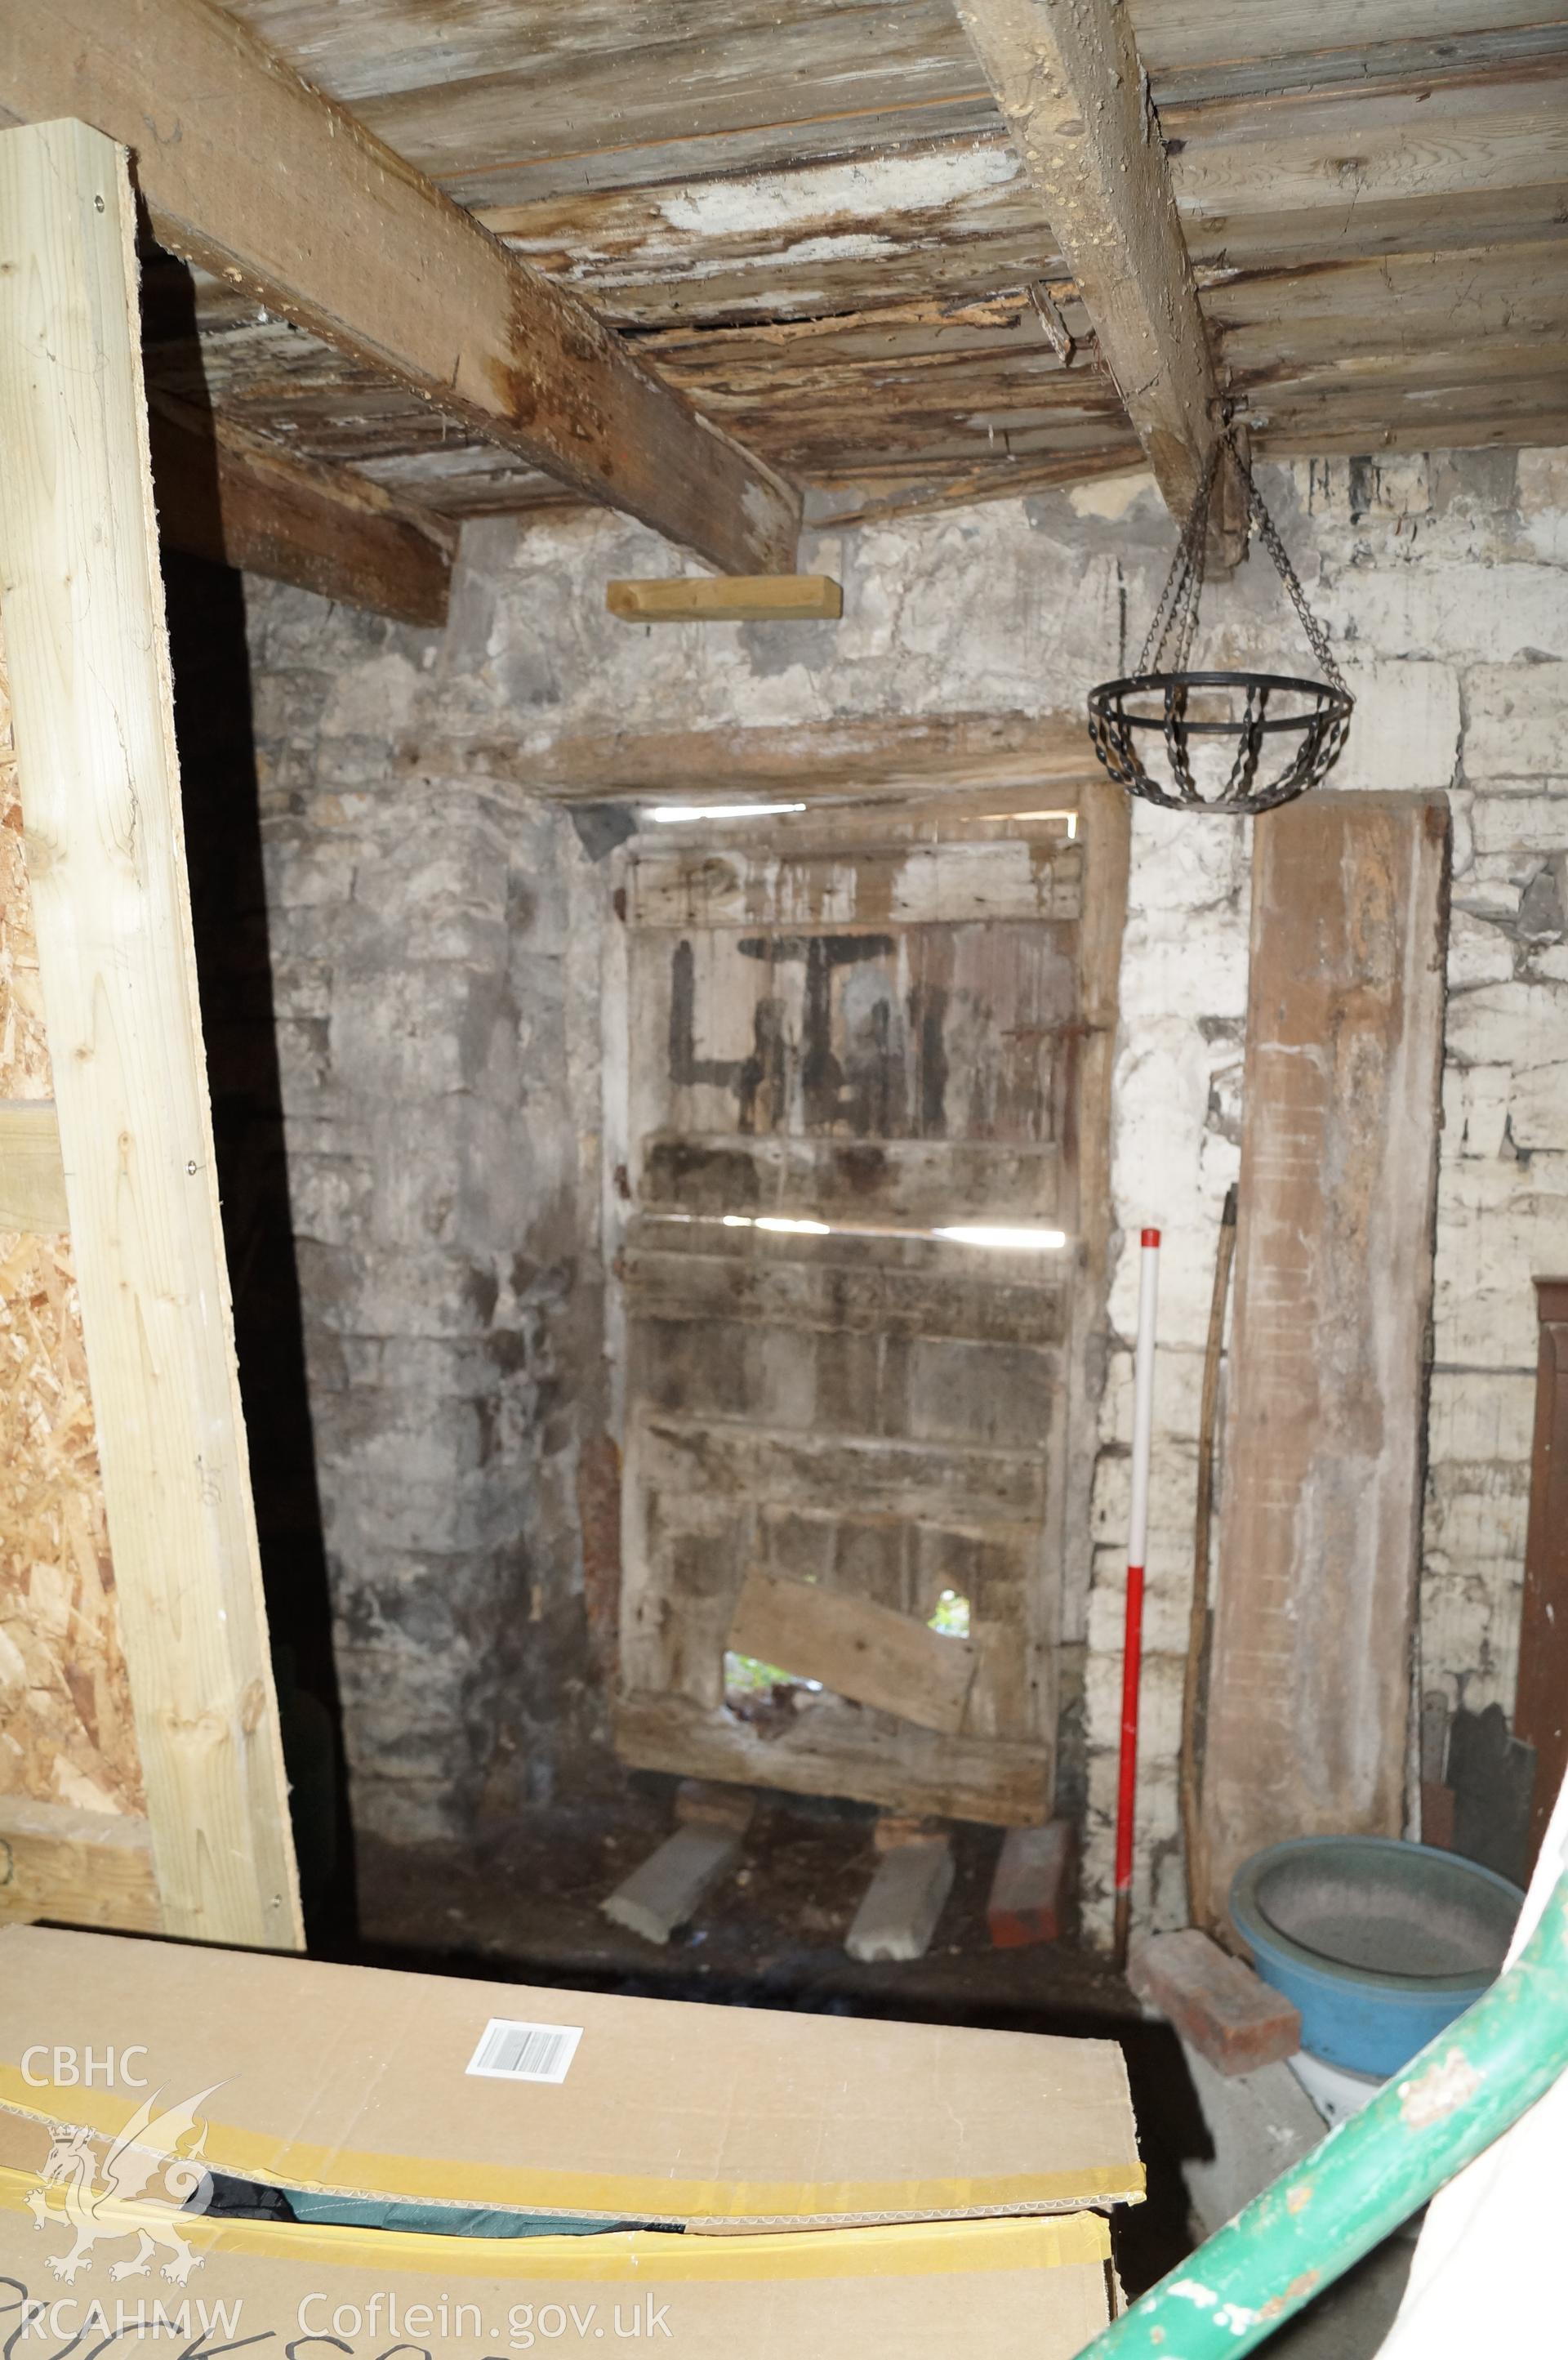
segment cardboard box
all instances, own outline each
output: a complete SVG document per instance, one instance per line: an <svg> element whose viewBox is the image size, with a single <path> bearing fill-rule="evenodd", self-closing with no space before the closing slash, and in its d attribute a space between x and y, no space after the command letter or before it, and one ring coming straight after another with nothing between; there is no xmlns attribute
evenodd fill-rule
<svg viewBox="0 0 1568 2360"><path fill-rule="evenodd" d="M877 2350L936 2359L984 2344L989 2360L1068 2360L1110 2315L1108 2203L1138 2199L1143 2186L1120 2050L1107 2043L697 2005L402 1974L15 1926L0 1941L0 2268L64 2335L18 2341L11 2360L49 2360L99 2301L111 2326L140 2304L190 2305L184 2342L166 2344L172 2359L256 2335L297 2358L503 2359L549 2342L668 2342L673 2360L859 2360ZM177 2210L202 2167L286 2189L544 2214L547 2233L518 2239L229 2220ZM570 2218L666 2225L553 2234ZM0 2284L0 2339L12 2334L11 2289Z"/></svg>

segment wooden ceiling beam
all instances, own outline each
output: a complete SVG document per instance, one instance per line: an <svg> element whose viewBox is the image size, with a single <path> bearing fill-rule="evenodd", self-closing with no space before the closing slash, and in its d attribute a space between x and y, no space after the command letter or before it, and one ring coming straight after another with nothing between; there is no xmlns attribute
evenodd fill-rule
<svg viewBox="0 0 1568 2360"><path fill-rule="evenodd" d="M447 519L400 504L366 476L308 461L224 420L203 417L173 399L153 392L148 399L149 437L159 535L169 546L191 555L289 583L338 602L421 626L440 628L445 622L457 528Z"/></svg>
<svg viewBox="0 0 1568 2360"><path fill-rule="evenodd" d="M652 376L583 300L516 257L342 108L321 96L212 0L50 0L50 5L0 11L0 112L21 123L76 116L130 148L155 235L173 252L223 277L264 305L594 501L627 512L725 573L788 572L793 568L800 512L798 490L694 412L681 397Z"/></svg>
<svg viewBox="0 0 1568 2360"><path fill-rule="evenodd" d="M1206 468L1216 434L1219 387L1177 212L1164 150L1126 5L1067 5L1064 0L955 0L957 13L985 69L1060 252L1096 332L1098 345L1168 505L1184 521ZM1233 468L1224 489L1228 502L1237 489Z"/></svg>

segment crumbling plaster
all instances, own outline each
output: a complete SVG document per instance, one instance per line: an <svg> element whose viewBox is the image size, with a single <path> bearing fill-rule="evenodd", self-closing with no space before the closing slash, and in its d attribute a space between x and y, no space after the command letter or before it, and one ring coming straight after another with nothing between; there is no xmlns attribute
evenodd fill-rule
<svg viewBox="0 0 1568 2360"><path fill-rule="evenodd" d="M1144 478L809 539L800 561L844 583L839 625L627 627L604 613L604 581L682 570L677 554L641 529L607 516L470 525L447 632L440 638L325 607L301 594L253 585L252 617L289 1112L324 1491L338 1568L361 1794L388 1833L452 1823L439 1774L455 1730L470 1748L463 1809L517 1747L504 1793L546 1790L572 1726L595 1728L572 1481L601 1421L596 1097L593 1078L603 872L568 823L469 775L463 748L500 738L517 750L513 768L558 734L865 716L1057 709L1137 652L1172 529ZM1532 1274L1568 1268L1568 453L1432 454L1261 470L1261 482L1362 703L1333 789L1447 789L1455 825L1420 1678L1473 1704L1512 1699L1534 1368ZM1236 1171L1246 990L1249 824L1136 811L1129 912L1121 974L1113 1207L1122 1238L1092 1525L1068 1564L1066 1643L1085 1652L1086 1908L1091 1931L1107 1927L1137 1229L1157 1219L1165 1232L1139 1809L1139 1918L1184 1919L1174 1770L1185 1637L1202 1346L1218 1218ZM1261 553L1208 600L1214 661L1305 659ZM486 1662L440 1660L459 1610L446 1601L438 1535L460 1536L482 1596L474 1627L535 1621ZM510 1438L486 1460L487 1411L427 1417L420 1403L457 1397L481 1358ZM494 1380L495 1337L513 1334L519 1366Z"/></svg>

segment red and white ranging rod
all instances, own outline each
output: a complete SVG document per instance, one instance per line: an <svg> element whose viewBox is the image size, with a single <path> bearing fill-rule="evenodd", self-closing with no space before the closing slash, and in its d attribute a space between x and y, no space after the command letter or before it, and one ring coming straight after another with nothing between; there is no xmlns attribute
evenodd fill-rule
<svg viewBox="0 0 1568 2360"><path fill-rule="evenodd" d="M1138 1314L1135 1353L1130 1511L1126 1598L1118 1794L1115 1862L1115 1950L1117 1965L1126 1965L1129 1939L1142 1643L1142 1627L1152 1424L1155 1337L1160 1230L1146 1227L1141 1233Z"/></svg>

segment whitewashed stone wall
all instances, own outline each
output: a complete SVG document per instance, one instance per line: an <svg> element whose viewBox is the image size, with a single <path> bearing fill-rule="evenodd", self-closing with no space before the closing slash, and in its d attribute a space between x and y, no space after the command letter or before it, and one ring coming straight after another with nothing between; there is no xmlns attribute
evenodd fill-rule
<svg viewBox="0 0 1568 2360"><path fill-rule="evenodd" d="M1454 814L1454 873L1421 1676L1472 1704L1512 1703L1534 1362L1532 1274L1568 1271L1568 453L1321 462L1261 471L1265 490L1362 703L1334 789L1448 789ZM633 628L605 617L603 584L611 575L681 572L682 561L648 532L604 516L520 530L501 521L469 528L450 633L440 647L375 627L376 647L408 646L391 713L381 677L346 678L364 656L365 628L291 593L258 591L258 612L309 617L338 710L362 694L369 728L430 748L434 736L501 733L523 753L562 730L762 724L873 714L1062 709L1135 652L1171 549L1171 529L1146 482L1134 479L809 541L802 561L844 581L845 617L839 625ZM1068 1570L1069 1646L1086 1649L1087 1924L1107 1931L1133 1317L1138 1227L1158 1220L1166 1233L1151 1517L1138 1907L1144 1923L1185 1918L1173 1775L1191 1568L1198 1390L1219 1209L1238 1164L1250 841L1247 823L1176 817L1138 806L1123 974L1113 1186L1123 1246L1112 1291L1113 1353L1092 1525ZM1267 561L1259 555L1209 599L1214 661L1305 658Z"/></svg>

